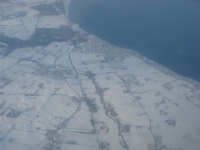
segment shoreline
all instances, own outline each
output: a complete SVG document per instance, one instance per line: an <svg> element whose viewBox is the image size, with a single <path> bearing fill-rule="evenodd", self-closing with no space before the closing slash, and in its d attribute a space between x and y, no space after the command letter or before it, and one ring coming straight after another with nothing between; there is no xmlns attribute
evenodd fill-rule
<svg viewBox="0 0 200 150"><path fill-rule="evenodd" d="M104 149L115 150L134 149L151 150L160 149L173 150L184 149L199 150L200 144L198 141L200 136L200 119L197 114L200 114L200 89L182 80L177 80L173 77L167 75L156 69L159 65L144 57L134 51L114 46L82 30L75 24L67 20L67 6L70 1L63 5L65 1L45 0L33 3L29 1L24 2L22 6L21 0L5 2L6 7L2 8L3 28L1 28L2 42L0 42L1 49L0 78L0 87L1 125L0 132L2 133L0 143L2 149L31 150L64 149L75 150L95 150ZM27 11L21 15L21 10ZM11 42L10 39L16 39ZM167 69L166 73L170 74ZM193 141L197 141L195 145ZM27 30L20 30L26 28Z"/></svg>
<svg viewBox="0 0 200 150"><path fill-rule="evenodd" d="M197 88L200 88L200 82L197 81L191 78L182 76L183 75L178 74L175 72L171 70L166 67L165 67L154 61L140 54L136 51L132 49L127 49L118 47L109 43L94 35L80 28L78 24L74 24L71 20L70 21L68 16L69 14L68 9L69 5L72 0L63 0L63 4L65 9L66 18L70 23L70 25L75 25L78 30L81 30L88 34L93 36L105 43L110 44L108 45L115 46L117 48L119 48L124 51L130 51L134 54L132 55L142 60L147 64L153 67L158 70L162 73L166 75L168 75L178 80L182 80L193 85Z"/></svg>

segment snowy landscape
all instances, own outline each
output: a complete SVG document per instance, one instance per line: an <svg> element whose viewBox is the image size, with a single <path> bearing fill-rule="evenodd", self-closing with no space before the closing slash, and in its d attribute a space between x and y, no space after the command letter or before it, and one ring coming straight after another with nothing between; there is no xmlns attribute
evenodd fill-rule
<svg viewBox="0 0 200 150"><path fill-rule="evenodd" d="M79 28L77 24L72 23L68 18L68 5L70 1L64 0L36 0L32 1L24 0L9 0L0 2L0 114L0 149L5 150L124 150L200 150L200 84L195 81L181 77L172 72L145 58L133 51L116 47L107 43L96 37L87 33Z"/></svg>

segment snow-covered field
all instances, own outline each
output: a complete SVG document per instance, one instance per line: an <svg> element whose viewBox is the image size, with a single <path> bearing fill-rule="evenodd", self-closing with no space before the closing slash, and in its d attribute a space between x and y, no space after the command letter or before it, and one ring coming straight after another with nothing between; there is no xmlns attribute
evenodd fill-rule
<svg viewBox="0 0 200 150"><path fill-rule="evenodd" d="M160 68L149 64L148 62L133 51L117 48L91 35L87 34L67 19L67 6L70 1L54 0L36 0L32 1L22 0L11 0L0 3L0 12L1 16L0 25L0 73L0 149L5 150L103 150L119 150L123 149L132 150L200 150L200 144L200 93L199 83L187 81L178 76L170 76L170 70L167 74L162 72Z"/></svg>

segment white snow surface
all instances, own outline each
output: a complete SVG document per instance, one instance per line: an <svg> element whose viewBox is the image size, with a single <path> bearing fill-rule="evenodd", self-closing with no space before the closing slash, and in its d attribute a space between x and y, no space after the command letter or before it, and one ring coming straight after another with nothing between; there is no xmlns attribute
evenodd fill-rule
<svg viewBox="0 0 200 150"><path fill-rule="evenodd" d="M1 54L0 63L0 149L5 150L51 150L55 149L64 150L122 150L126 149L133 150L199 150L200 146L200 119L198 115L200 114L200 91L198 82L188 80L184 80L179 76L172 76L170 70L165 70L166 75L153 65L149 65L145 59L128 50L115 47L103 41L92 35L88 35L86 41L82 41L77 39L86 33L67 18L69 0L60 1L54 0L36 0L32 1L22 0L10 0L0 4L1 15L3 13L8 14L8 18L0 21L0 34L5 36L3 36L1 45L7 45L4 49L0 49ZM32 36L38 28L41 32L36 35L43 34L43 29L56 30L63 26L67 26L76 32L76 37L72 38L68 40L62 39L56 41L52 40L45 43L34 44ZM49 12L48 7L54 8L63 6L61 5L65 4L65 12L58 15L41 15L40 10L34 10L31 6L42 5L45 12ZM21 16L16 16L22 12L25 13ZM17 45L11 43L11 38ZM27 43L26 39L33 43ZM51 32L47 38L50 38Z"/></svg>

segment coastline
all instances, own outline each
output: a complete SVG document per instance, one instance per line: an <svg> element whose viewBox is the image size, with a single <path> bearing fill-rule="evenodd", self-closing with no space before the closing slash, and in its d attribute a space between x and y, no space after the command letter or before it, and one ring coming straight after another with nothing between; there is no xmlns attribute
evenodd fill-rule
<svg viewBox="0 0 200 150"><path fill-rule="evenodd" d="M149 65L159 70L160 72L170 76L176 79L182 80L188 83L192 84L196 87L200 88L200 82L197 81L191 78L186 77L182 76L171 70L166 67L165 67L154 61L140 54L134 50L130 49L120 48L123 51L126 51L130 52L131 50L132 56L134 56L144 61ZM105 42L107 41L104 41L98 37L80 28L78 24L74 24L71 20L70 21L68 16L69 14L68 10L69 4L70 4L72 0L62 0L65 8L66 16L67 20L71 23L71 25L77 26L76 27L77 30L81 30L99 39L104 42L113 46L115 45L112 45L112 44ZM117 48L118 48L120 47L115 46Z"/></svg>
<svg viewBox="0 0 200 150"><path fill-rule="evenodd" d="M80 29L77 24L69 21L67 17L68 14L67 9L69 2L65 5L64 1L50 0L39 0L35 2L16 0L5 3L6 8L2 6L2 23L0 33L2 41L0 43L0 109L0 133L0 145L2 149L31 150L50 150L54 149L65 150L122 150L126 149L149 150L161 149L170 150L184 149L199 150L200 144L200 119L197 114L200 114L200 89L189 83L166 74L155 68L160 66L152 62L134 51L114 46Z"/></svg>

